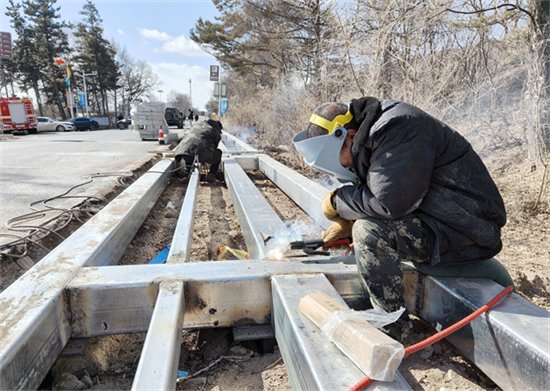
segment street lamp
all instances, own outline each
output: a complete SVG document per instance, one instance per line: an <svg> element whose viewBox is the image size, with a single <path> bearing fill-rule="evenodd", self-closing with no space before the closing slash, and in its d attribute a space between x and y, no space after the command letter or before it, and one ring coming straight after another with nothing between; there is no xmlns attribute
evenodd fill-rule
<svg viewBox="0 0 550 391"><path fill-rule="evenodd" d="M160 102L162 102L162 96L163 90L159 90L157 91L160 95Z"/></svg>

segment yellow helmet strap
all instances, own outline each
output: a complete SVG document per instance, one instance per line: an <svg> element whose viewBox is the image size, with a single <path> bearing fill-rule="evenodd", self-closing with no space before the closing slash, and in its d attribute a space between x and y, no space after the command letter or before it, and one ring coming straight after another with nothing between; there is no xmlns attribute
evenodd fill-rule
<svg viewBox="0 0 550 391"><path fill-rule="evenodd" d="M336 127L343 127L347 124L353 120L353 116L349 110L345 115L340 115L335 117L332 121L328 121L328 120L316 114L312 114L310 118L310 122L327 130L329 135L333 132Z"/></svg>

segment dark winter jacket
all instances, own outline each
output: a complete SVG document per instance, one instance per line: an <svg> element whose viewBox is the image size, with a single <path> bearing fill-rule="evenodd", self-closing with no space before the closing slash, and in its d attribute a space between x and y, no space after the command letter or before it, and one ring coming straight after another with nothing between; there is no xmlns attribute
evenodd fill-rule
<svg viewBox="0 0 550 391"><path fill-rule="evenodd" d="M221 131L222 127L219 121L210 120L208 121L201 121L192 126L192 127L175 149L174 152L176 159L179 155L199 156L199 162L203 163L216 164L221 162L221 151L217 149L218 145L221 140Z"/></svg>
<svg viewBox="0 0 550 391"><path fill-rule="evenodd" d="M431 240L432 250L431 264L487 259L491 258L501 250L500 229L507 221L503 199L485 166L470 144L459 134L446 125L419 109L408 104L391 100L378 101L371 97L352 101L350 110L359 126L351 148L355 172L359 178L358 186L344 186L336 193L335 206L342 217L351 220L369 217L385 220L393 220L414 213L427 223L433 232Z"/></svg>

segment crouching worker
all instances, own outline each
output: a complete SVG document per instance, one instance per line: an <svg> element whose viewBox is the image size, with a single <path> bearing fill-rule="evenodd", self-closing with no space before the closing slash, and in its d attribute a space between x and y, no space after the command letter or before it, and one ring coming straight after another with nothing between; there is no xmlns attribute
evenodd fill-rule
<svg viewBox="0 0 550 391"><path fill-rule="evenodd" d="M210 169L205 179L210 182L216 181L222 153L218 146L221 139L221 135L223 127L220 121L209 120L195 123L174 150L175 158L178 166L183 159L185 167L185 173L189 174L196 154L200 163L206 163L210 164Z"/></svg>
<svg viewBox="0 0 550 391"><path fill-rule="evenodd" d="M308 127L294 138L294 145L309 165L344 182L354 182L329 192L322 204L324 215L334 223L325 231L323 240L327 243L346 237L353 237L355 255L362 282L369 294L372 305L390 312L405 306L402 262L407 262L425 274L455 277L480 277L492 279L504 286L513 285L509 273L493 258L502 248L500 229L507 222L503 200L487 169L468 141L449 127L416 107L402 102L365 97L351 101L349 105L338 103L326 103L318 107L312 116ZM389 329L390 335L403 342L413 328L407 312Z"/></svg>

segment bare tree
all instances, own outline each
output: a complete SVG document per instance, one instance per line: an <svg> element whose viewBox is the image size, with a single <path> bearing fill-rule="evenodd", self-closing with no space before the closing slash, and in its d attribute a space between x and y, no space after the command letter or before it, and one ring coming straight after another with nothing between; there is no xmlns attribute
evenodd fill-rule
<svg viewBox="0 0 550 391"><path fill-rule="evenodd" d="M135 59L129 56L126 49L117 47L116 50L117 61L121 75L117 84L122 86L122 96L124 111L127 115L131 102L139 99L156 88L160 83L158 76L153 70L151 66L145 61Z"/></svg>
<svg viewBox="0 0 550 391"><path fill-rule="evenodd" d="M188 94L182 93L175 90L171 90L167 95L167 102L171 102L178 110L178 111L183 113L187 112L187 109L191 108L191 102Z"/></svg>

